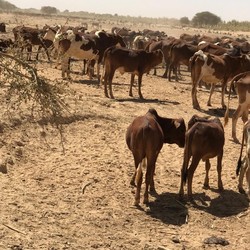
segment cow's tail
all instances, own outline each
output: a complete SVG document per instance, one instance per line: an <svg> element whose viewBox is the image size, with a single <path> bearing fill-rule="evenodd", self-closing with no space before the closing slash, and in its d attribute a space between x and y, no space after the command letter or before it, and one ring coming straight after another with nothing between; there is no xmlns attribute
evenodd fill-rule
<svg viewBox="0 0 250 250"><path fill-rule="evenodd" d="M239 159L237 164L236 173L237 177L239 174L239 172L242 165L242 160L241 160L244 144L244 138L245 140L244 136L245 138L244 133L245 135L244 130L243 128L243 134L242 138L241 149Z"/></svg>

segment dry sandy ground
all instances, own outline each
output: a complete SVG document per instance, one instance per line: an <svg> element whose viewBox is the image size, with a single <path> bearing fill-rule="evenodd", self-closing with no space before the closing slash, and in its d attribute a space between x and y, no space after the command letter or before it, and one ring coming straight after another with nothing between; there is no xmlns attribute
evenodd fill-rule
<svg viewBox="0 0 250 250"><path fill-rule="evenodd" d="M29 122L27 109L21 115L17 114L10 120L6 118L6 107L1 105L1 120L0 151L1 155L0 180L0 249L54 249L114 249L132 250L137 249L153 250L204 249L249 249L250 243L250 222L249 204L245 195L238 193L235 170L241 146L231 141L231 121L225 129L225 141L223 164L223 179L225 191L221 193L217 192L216 159L211 160L210 183L211 189L205 191L202 186L205 175L204 162L200 163L195 173L193 185L195 204L191 204L186 201L179 203L178 196L183 150L176 145L164 145L157 161L155 180L157 196L150 196L149 206L141 205L141 210L132 206L134 199L134 188L129 185L134 168L132 155L125 143L125 133L128 126L136 116L145 114L149 108L155 108L161 116L177 118L184 117L186 124L193 114L217 116L223 121L224 110L220 109L220 89L213 96L212 107L205 106L209 93L206 89L199 89L198 96L202 111L193 110L191 103L191 87L190 72L183 71L181 82L170 82L162 78L163 70L157 71L157 76L150 75L144 76L142 90L145 100L138 100L136 87L134 87L134 98L128 97L129 81L128 73L122 76L117 73L114 79L114 101L104 97L103 86L98 85L96 79L90 80L85 76L72 74L73 81L69 83L69 88L75 92L64 93L65 101L71 106L71 114L67 114L62 121L63 133L63 141L57 128L47 124ZM54 68L54 63L50 64L44 61L38 64L39 72L51 80L60 79L60 71ZM225 246L218 244L205 244L205 239L213 236L221 237L230 243ZM237 130L239 139L241 139L242 121L239 120ZM231 100L231 107L236 108L237 98ZM33 20L35 25L38 20ZM74 64L75 70L79 69Z"/></svg>

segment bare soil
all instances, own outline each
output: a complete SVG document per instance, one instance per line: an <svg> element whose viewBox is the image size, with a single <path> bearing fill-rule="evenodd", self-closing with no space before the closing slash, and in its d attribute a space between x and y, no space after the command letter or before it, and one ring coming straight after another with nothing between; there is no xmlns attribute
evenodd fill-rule
<svg viewBox="0 0 250 250"><path fill-rule="evenodd" d="M184 117L186 124L193 114L217 116L223 121L224 111L220 105L221 92L219 87L212 97L212 107L207 106L209 91L204 88L198 89L198 98L202 111L192 109L190 72L183 68L182 79L178 82L171 82L161 77L164 69L160 68L155 77L152 73L144 76L142 90L145 100L138 99L137 86L134 87L134 98L128 96L130 78L128 74L115 74L113 89L115 100L104 97L103 86L99 86L96 79L89 80L87 76L72 73L72 80L68 85L69 90L64 95L65 100L70 106L71 113L65 115L61 122L63 130L63 138L57 129L49 123L30 122L27 109L21 116L18 112L11 120L6 118L6 107L1 104L0 142L0 249L75 249L129 249L161 250L168 249L174 250L183 249L249 249L250 243L250 222L249 204L245 195L239 193L237 189L238 180L235 171L240 150L240 145L233 142L231 138L231 120L225 130L226 140L224 150L222 178L225 190L219 194L217 187L216 159L211 160L212 165L210 173L210 189L206 190L202 188L205 175L205 165L201 161L194 175L193 188L195 204L189 203L186 198L184 202L178 201L178 195L183 154L183 149L175 145L164 145L158 158L155 177L157 195L149 197L150 201L148 206L142 205L139 209L133 206L135 189L129 183L134 170L132 155L125 144L125 133L128 126L136 116L145 114L149 108L155 108L161 116L173 118ZM14 16L10 14L1 14L1 19L9 23L7 35L11 36L11 28L21 23L41 26L45 24L64 23L64 20L45 20L28 16ZM55 63L48 63L45 56L37 65L38 73L47 77L52 82L61 78L61 71L54 68ZM237 137L241 140L243 123L239 119L237 127ZM167 28L166 32L177 37L184 31ZM211 245L206 239L213 236L223 238ZM231 115L237 104L237 97L230 101ZM72 67L74 71L80 71L82 63L75 63Z"/></svg>

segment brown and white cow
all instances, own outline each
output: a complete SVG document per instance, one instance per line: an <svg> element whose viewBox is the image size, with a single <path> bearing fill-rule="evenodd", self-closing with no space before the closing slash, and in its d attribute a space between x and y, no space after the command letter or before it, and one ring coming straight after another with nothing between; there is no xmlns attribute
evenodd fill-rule
<svg viewBox="0 0 250 250"><path fill-rule="evenodd" d="M112 46L120 46L124 47L126 46L121 36L107 33L103 31L97 32L93 35L89 34L78 33L74 33L72 30L68 30L67 33L66 39L59 41L59 46L61 51L62 57L62 77L64 78L66 72L69 78L69 68L68 66L69 58L83 59L91 61L97 61L97 73L98 81L100 81L100 75L99 73L100 65L102 61L104 52L108 48Z"/></svg>
<svg viewBox="0 0 250 250"><path fill-rule="evenodd" d="M181 181L179 194L181 199L183 198L184 192L184 185L187 179L187 190L188 198L192 200L192 188L193 176L196 169L200 161L201 160L205 161L206 174L204 184L204 188L209 188L209 172L211 165L209 159L212 158L217 157L218 186L219 190L223 190L223 184L221 178L222 163L223 153L223 149L225 141L224 131L223 126L219 118L210 119L204 118L194 115L190 120L188 124L188 130L185 136L185 145L184 152L183 163L181 171ZM192 157L190 167L189 162Z"/></svg>
<svg viewBox="0 0 250 250"><path fill-rule="evenodd" d="M250 69L250 58L246 55L239 56L233 57L228 54L224 54L220 56L217 56L209 53L205 53L200 50L193 55L190 59L190 63L192 84L192 100L193 108L200 109L200 106L197 99L197 87L201 80L207 83L211 84L210 96L206 105L211 106L211 97L215 87L216 83L221 83L222 85L221 104L223 108L227 108L224 102L225 89L228 82L236 75L240 73Z"/></svg>
<svg viewBox="0 0 250 250"><path fill-rule="evenodd" d="M247 194L249 199L250 199L250 120L248 120L244 125L243 130L243 134L242 138L241 149L239 158L237 166L236 173L239 177L238 189L240 193L245 193L245 191L243 187L243 181L244 175L246 176L246 180L248 185L248 190ZM241 160L244 144L245 143L246 145L246 152L243 161Z"/></svg>
<svg viewBox="0 0 250 250"><path fill-rule="evenodd" d="M133 155L135 167L135 172L131 180L131 185L135 185L135 179L137 185L134 204L139 206L140 198L140 193L142 181L142 164L147 162L146 171L146 177L145 179L146 187L144 195L143 203L148 203L148 190L150 185L150 191L155 191L154 181L153 177L155 170L155 166L157 159L159 153L164 143L176 144L180 147L184 147L185 134L186 128L184 120L182 118L178 119L165 118L158 115L157 111L154 109L149 109L147 113L134 119L127 129L126 136L126 142L128 147Z"/></svg>
<svg viewBox="0 0 250 250"><path fill-rule="evenodd" d="M132 86L134 82L135 75L139 76L138 77L138 94L141 99L143 99L143 96L141 92L142 77L144 73L149 73L150 70L159 64L162 63L163 57L161 50L157 50L152 52L147 52L144 50L133 50L125 48L118 48L113 46L107 49L104 54L104 72L102 77L104 84L104 92L106 97L109 97L107 88L107 84L109 84L109 90L110 98L114 98L112 90L112 82L116 69L122 74L126 72L131 73L131 78L130 85L129 96L133 96L132 91Z"/></svg>
<svg viewBox="0 0 250 250"><path fill-rule="evenodd" d="M229 105L232 86L234 85L236 91L238 95L238 106L232 117L232 137L235 142L239 142L238 141L236 134L236 127L237 121L239 117L242 117L242 121L245 123L248 119L248 115L250 106L250 71L246 71L248 72L241 73L237 75L231 80L230 85L228 99L228 103L224 118L224 126L226 126L228 122L229 116Z"/></svg>

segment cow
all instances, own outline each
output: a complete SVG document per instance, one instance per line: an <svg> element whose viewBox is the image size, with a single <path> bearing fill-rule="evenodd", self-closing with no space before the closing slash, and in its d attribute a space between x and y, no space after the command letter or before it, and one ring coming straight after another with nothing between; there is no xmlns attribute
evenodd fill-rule
<svg viewBox="0 0 250 250"><path fill-rule="evenodd" d="M6 33L6 24L2 22L0 24L0 32L5 33Z"/></svg>
<svg viewBox="0 0 250 250"><path fill-rule="evenodd" d="M224 131L223 126L219 118L210 119L201 117L194 115L188 123L188 129L185 135L185 143L184 152L183 163L181 171L181 181L179 193L180 198L182 199L184 194L184 185L187 179L188 186L187 189L188 198L192 200L192 186L193 176L196 169L200 161L201 160L205 161L206 174L204 184L204 188L209 188L209 172L211 165L209 159L212 158L217 157L218 188L222 191L223 189L223 184L221 178L222 163L223 153L223 149L225 141ZM192 158L190 166L188 167L191 158Z"/></svg>
<svg viewBox="0 0 250 250"><path fill-rule="evenodd" d="M239 175L238 189L240 193L245 193L245 191L243 188L243 181L244 175L246 176L246 180L248 185L248 189L247 196L248 194L248 199L250 199L250 120L248 120L244 125L243 130L242 141L241 145L241 149L239 158L236 170L236 174L237 176ZM246 144L246 152L243 161L241 160L244 143Z"/></svg>
<svg viewBox="0 0 250 250"><path fill-rule="evenodd" d="M233 84L234 85L237 93L238 95L238 106L232 117L232 137L235 142L239 142L236 135L236 127L237 121L239 117L242 117L242 120L244 123L247 122L250 105L250 71L246 71L248 72L244 72L237 75L231 80L229 88L228 101L228 103L226 111L224 117L224 126L226 126L228 122L229 114L229 107L230 97Z"/></svg>
<svg viewBox="0 0 250 250"><path fill-rule="evenodd" d="M144 73L148 73L154 67L162 62L163 56L161 50L157 50L152 52L147 52L144 50L135 50L124 48L119 48L112 46L105 51L104 56L104 70L102 79L104 83L104 93L106 97L109 97L107 89L107 84L109 84L109 93L111 98L114 98L112 90L112 81L116 70L118 69L121 74L125 72L131 73L131 78L130 85L129 96L133 97L132 91L132 87L134 80L136 74L138 77L138 92L139 98L143 99L143 96L141 92L142 77Z"/></svg>
<svg viewBox="0 0 250 250"><path fill-rule="evenodd" d="M164 143L172 144L176 144L183 149L185 141L186 126L183 118L173 119L159 116L155 109L149 109L147 113L142 116L136 117L133 121L128 127L126 133L126 143L129 149L133 155L135 167L135 171L131 180L131 185L135 185L135 179L137 188L136 189L135 200L134 205L139 205L140 201L140 193L142 181L142 164L147 162L146 171L146 176L145 180L146 186L143 202L145 204L149 202L148 195L148 190L150 186L150 191L155 192L154 180L153 177L155 170L155 166L157 159L159 153Z"/></svg>
<svg viewBox="0 0 250 250"><path fill-rule="evenodd" d="M62 58L62 77L64 78L66 72L69 79L69 74L68 61L71 56L78 59L85 59L90 61L93 60L97 62L97 72L98 82L100 82L100 76L99 71L100 65L102 61L104 53L106 49L112 46L118 46L125 47L126 45L123 40L121 36L107 33L103 31L97 32L93 35L89 34L75 33L71 30L68 29L66 39L60 40L59 42L59 46L61 50Z"/></svg>
<svg viewBox="0 0 250 250"><path fill-rule="evenodd" d="M222 87L221 102L222 108L227 108L224 102L224 98L225 90L227 83L236 75L249 69L250 69L250 60L249 56L245 55L233 57L226 53L220 56L218 56L208 53L206 53L199 49L190 59L190 64L192 84L192 104L194 109L201 109L197 99L197 87L201 80L207 83L211 84L210 96L206 105L211 106L211 97L215 87L216 83L221 83Z"/></svg>
<svg viewBox="0 0 250 250"><path fill-rule="evenodd" d="M39 45L43 47L46 53L48 60L49 61L50 61L50 57L47 49L51 44L51 43L48 45L42 37L43 33L43 31L36 28L29 27L23 26L18 26L14 27L12 31L13 31L15 43L21 48L21 50L22 52L24 48L26 48L28 52L27 56L27 60L31 60L32 46ZM37 60L38 58L38 54L36 58Z"/></svg>
<svg viewBox="0 0 250 250"><path fill-rule="evenodd" d="M177 70L177 69L180 64L185 64L183 65L189 66L189 59L193 56L196 51L197 53L197 46L195 45L190 44L186 42L181 41L181 42L177 44L173 44L171 48L170 49L170 58L169 56L170 61L169 63L168 80L171 81L171 74L172 70L174 71L175 75L175 80L178 81Z"/></svg>

